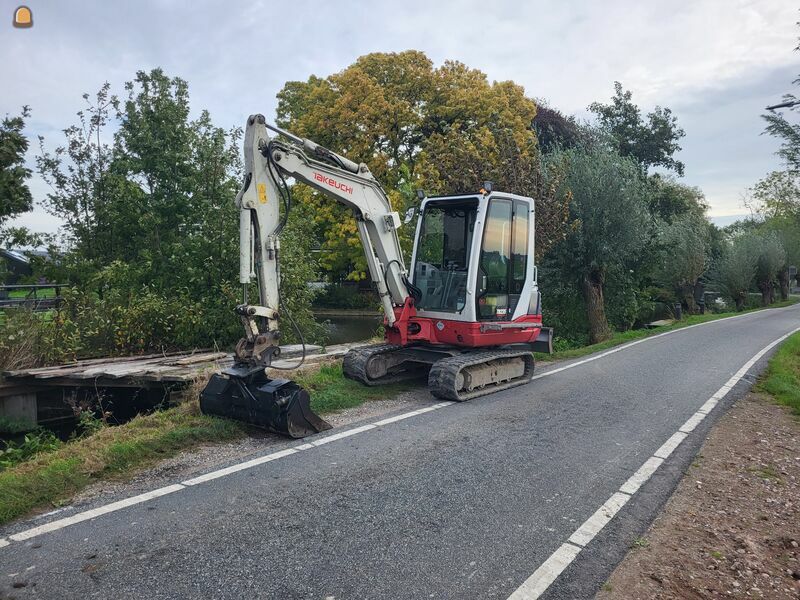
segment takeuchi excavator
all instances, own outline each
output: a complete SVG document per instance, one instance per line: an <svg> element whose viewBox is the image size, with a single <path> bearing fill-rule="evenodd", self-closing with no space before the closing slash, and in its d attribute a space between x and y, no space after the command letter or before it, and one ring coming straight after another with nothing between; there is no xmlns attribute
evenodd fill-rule
<svg viewBox="0 0 800 600"><path fill-rule="evenodd" d="M370 275L383 307L385 342L351 349L343 358L343 374L371 387L426 376L432 395L460 402L530 382L534 372L534 351L552 352L552 330L542 326L541 301L534 261L534 202L531 198L494 190L488 181L479 192L428 198L422 192L410 273L406 267L397 231L402 221L365 163L358 164L315 143L268 124L263 115L249 116L244 137L244 183L236 198L239 216L241 304L234 308L246 331L236 347L234 366L214 375L200 396L202 412L236 419L298 439L331 427L311 410L308 392L288 379L270 379L265 372L280 355L280 322L293 322L279 295L280 234L292 206L289 179L309 185L328 198L352 209ZM258 284L258 304L250 304L247 293L254 276Z"/></svg>

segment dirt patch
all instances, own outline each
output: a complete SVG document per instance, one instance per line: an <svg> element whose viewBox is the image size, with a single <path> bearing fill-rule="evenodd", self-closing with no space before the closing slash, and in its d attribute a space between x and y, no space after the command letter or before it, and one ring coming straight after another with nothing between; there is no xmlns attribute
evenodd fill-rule
<svg viewBox="0 0 800 600"><path fill-rule="evenodd" d="M785 409L756 394L750 394L738 402L713 429L699 454L662 512L645 535L634 543L631 551L597 595L600 600L630 599L697 599L729 597L781 599L800 599L800 427L800 421Z"/></svg>

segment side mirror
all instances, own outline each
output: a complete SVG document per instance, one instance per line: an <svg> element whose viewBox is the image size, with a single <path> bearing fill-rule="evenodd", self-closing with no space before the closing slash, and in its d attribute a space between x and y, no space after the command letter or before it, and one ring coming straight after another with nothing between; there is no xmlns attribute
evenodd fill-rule
<svg viewBox="0 0 800 600"><path fill-rule="evenodd" d="M403 222L404 224L408 224L414 217L416 213L416 208L412 207L407 210L404 216Z"/></svg>

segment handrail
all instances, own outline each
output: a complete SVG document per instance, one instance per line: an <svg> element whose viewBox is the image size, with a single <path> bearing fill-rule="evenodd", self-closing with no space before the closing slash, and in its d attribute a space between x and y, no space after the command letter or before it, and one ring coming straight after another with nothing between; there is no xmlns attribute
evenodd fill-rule
<svg viewBox="0 0 800 600"><path fill-rule="evenodd" d="M0 284L0 289L36 289L69 287L65 284L53 283L49 283L47 284Z"/></svg>

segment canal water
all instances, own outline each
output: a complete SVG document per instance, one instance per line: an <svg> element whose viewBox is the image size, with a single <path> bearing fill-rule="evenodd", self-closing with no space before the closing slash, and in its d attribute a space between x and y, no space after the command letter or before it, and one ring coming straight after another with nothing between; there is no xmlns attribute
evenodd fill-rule
<svg viewBox="0 0 800 600"><path fill-rule="evenodd" d="M328 332L327 344L331 345L362 341L375 337L382 322L382 315L348 315L344 314L328 315L316 315L317 321L326 325Z"/></svg>

